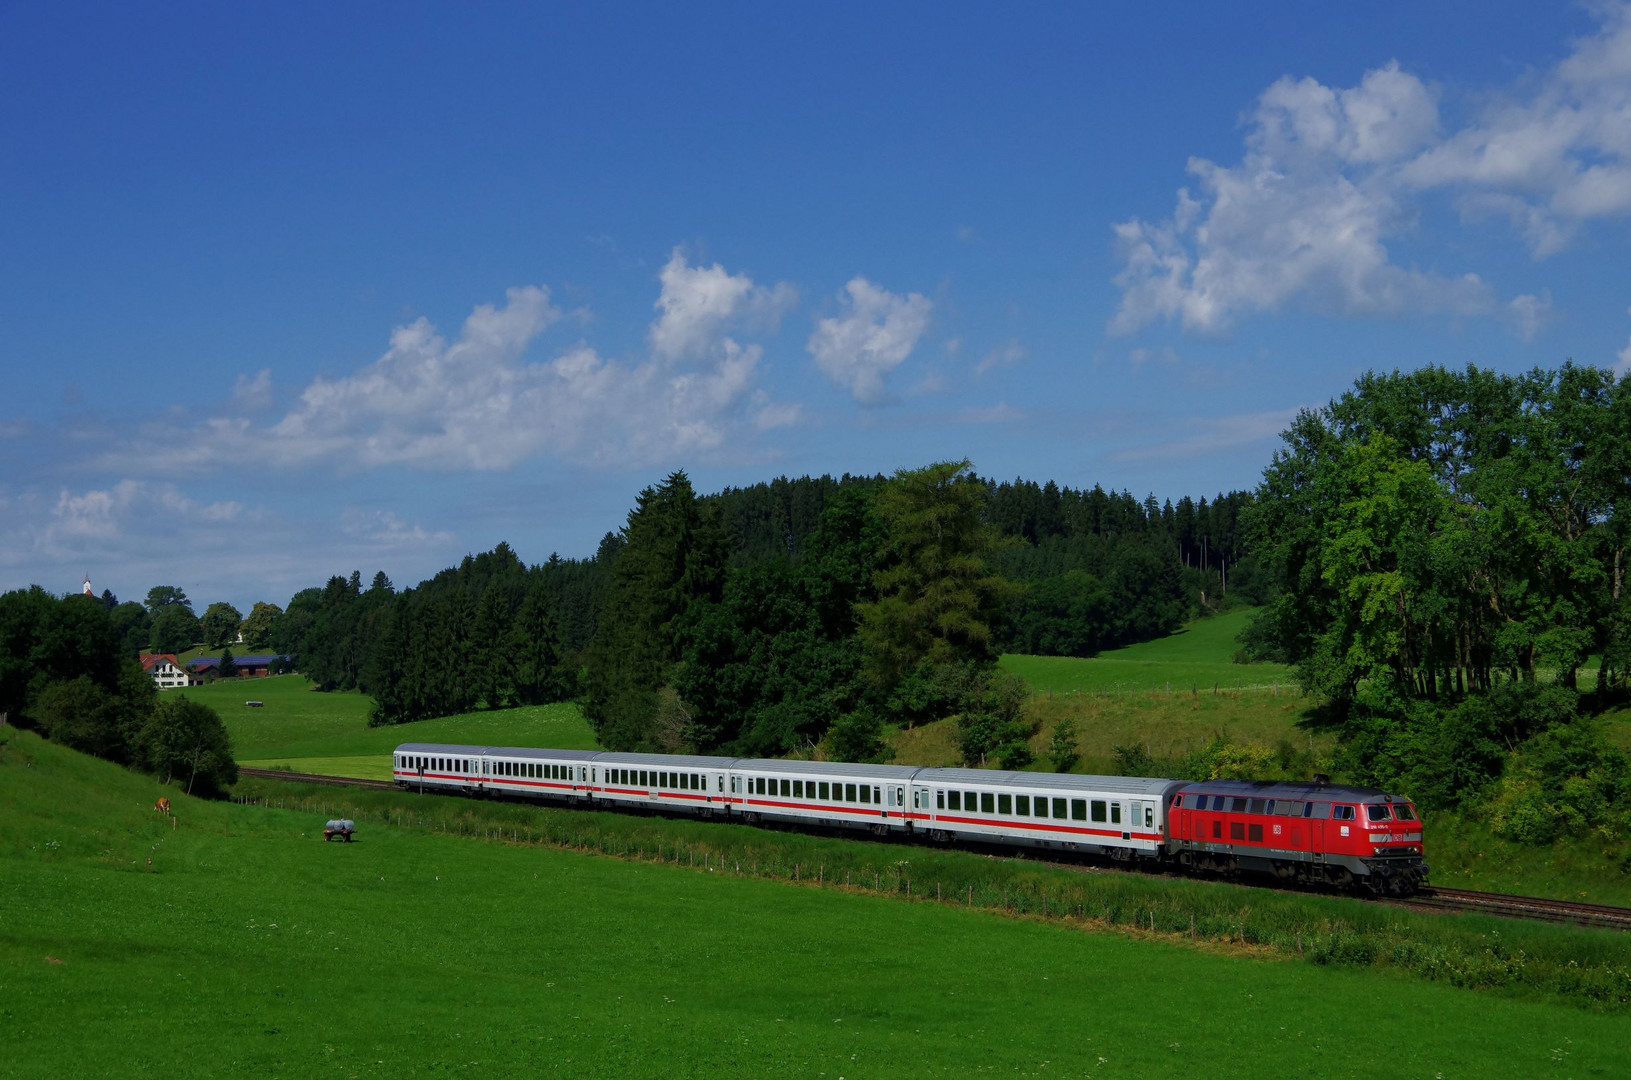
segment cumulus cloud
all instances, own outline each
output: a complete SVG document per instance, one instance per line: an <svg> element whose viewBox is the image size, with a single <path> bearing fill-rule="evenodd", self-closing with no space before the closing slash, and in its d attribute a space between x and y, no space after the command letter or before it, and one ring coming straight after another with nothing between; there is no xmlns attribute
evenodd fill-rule
<svg viewBox="0 0 1631 1080"><path fill-rule="evenodd" d="M858 276L849 281L839 299L841 314L820 320L806 346L819 370L850 391L855 400L864 404L878 403L885 397L884 377L910 355L927 326L932 303L919 293L897 296Z"/></svg>
<svg viewBox="0 0 1631 1080"><path fill-rule="evenodd" d="M133 527L150 536L156 528L167 533L204 524L231 523L241 518L245 509L238 501L197 502L174 485L126 478L106 488L74 493L61 490L47 522L39 533L36 546L48 551L72 550L83 541L116 541Z"/></svg>
<svg viewBox="0 0 1631 1080"><path fill-rule="evenodd" d="M648 332L652 354L661 359L670 360L709 351L727 328L738 325L775 328L781 317L797 303L797 290L786 281L769 288L757 285L746 275L730 275L718 262L710 267L691 267L677 247L659 275L662 289L655 306L661 313Z"/></svg>
<svg viewBox="0 0 1631 1080"><path fill-rule="evenodd" d="M733 429L762 430L794 422L797 406L775 403L755 387L763 349L720 337L705 347L692 336L678 354L631 364L609 359L581 342L546 361L529 362L523 354L562 315L543 286L508 289L505 305L478 305L451 342L424 317L394 330L385 355L345 378L315 380L303 391L295 407L268 427L240 418L212 418L186 432L154 427L141 451L156 467L207 469L226 458L255 459L286 467L330 463L353 469L395 465L438 470L500 470L544 451L580 460L629 465L722 448Z"/></svg>
<svg viewBox="0 0 1631 1080"><path fill-rule="evenodd" d="M1176 320L1187 332L1220 332L1241 316L1294 303L1335 315L1500 315L1522 336L1533 335L1545 321L1548 301L1529 295L1503 303L1474 272L1444 274L1395 262L1387 243L1415 228L1422 196L1439 191L1453 199L1466 219L1500 213L1513 221L1538 257L1557 251L1588 220L1631 214L1631 6L1606 9L1600 33L1576 44L1572 55L1521 91L1501 97L1473 121L1445 134L1436 91L1394 62L1365 74L1356 88L1331 88L1311 79L1282 78L1264 91L1248 117L1243 159L1233 168L1195 157L1187 166L1195 184L1179 191L1172 216L1155 223L1134 218L1112 227L1122 269L1115 279L1123 297L1109 329L1124 334L1160 320Z"/></svg>

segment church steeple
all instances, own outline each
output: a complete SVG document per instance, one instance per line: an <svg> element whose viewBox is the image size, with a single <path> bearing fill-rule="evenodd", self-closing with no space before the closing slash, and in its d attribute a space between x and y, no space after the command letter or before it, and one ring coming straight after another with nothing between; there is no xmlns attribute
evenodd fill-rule
<svg viewBox="0 0 1631 1080"><path fill-rule="evenodd" d="M88 573L85 573L82 590L84 595L91 596L95 595Z"/></svg>

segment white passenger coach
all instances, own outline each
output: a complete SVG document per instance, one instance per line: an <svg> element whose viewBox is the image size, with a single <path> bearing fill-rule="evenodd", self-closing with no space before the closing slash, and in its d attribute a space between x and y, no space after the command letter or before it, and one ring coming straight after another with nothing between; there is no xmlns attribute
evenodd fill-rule
<svg viewBox="0 0 1631 1080"><path fill-rule="evenodd" d="M936 840L978 841L1101 854L1120 859L1159 858L1166 838L1166 814L1173 793L1186 785L1181 780L760 759L409 743L395 749L392 773L399 784L421 790L446 790L610 806L637 807L709 817L727 815L747 822L776 821L818 827L863 828L877 834L917 832Z"/></svg>

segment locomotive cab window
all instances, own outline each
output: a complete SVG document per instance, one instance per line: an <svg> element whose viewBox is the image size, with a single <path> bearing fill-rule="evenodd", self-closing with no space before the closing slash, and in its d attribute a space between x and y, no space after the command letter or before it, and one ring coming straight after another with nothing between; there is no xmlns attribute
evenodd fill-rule
<svg viewBox="0 0 1631 1080"><path fill-rule="evenodd" d="M1395 815L1399 820L1406 821L1416 820L1416 816L1412 808L1408 804L1398 803L1394 805Z"/></svg>
<svg viewBox="0 0 1631 1080"><path fill-rule="evenodd" d="M1368 804L1366 807L1367 819L1370 821L1384 821L1391 818L1391 807L1387 804Z"/></svg>

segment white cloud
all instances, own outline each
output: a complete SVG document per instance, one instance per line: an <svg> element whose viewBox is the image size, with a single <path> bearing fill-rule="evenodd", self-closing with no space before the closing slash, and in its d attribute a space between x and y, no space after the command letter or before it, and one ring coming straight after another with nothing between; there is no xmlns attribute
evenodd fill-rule
<svg viewBox="0 0 1631 1080"><path fill-rule="evenodd" d="M1025 359L1028 354L1026 349L1016 340L1012 340L986 353L977 365L977 373L983 374L995 368L1009 366L1016 364Z"/></svg>
<svg viewBox="0 0 1631 1080"><path fill-rule="evenodd" d="M209 469L225 459L258 460L285 467L329 463L348 469L396 465L439 470L495 470L508 468L542 451L586 461L631 465L724 448L733 429L761 430L792 423L798 408L753 393L763 349L721 337L699 354L628 365L602 356L582 343L545 362L527 362L523 353L562 315L542 286L509 289L505 306L478 305L454 342L446 341L426 318L395 329L383 357L346 378L314 380L301 395L296 407L267 428L241 418L213 418L186 432L157 426L148 432L142 458L161 469Z"/></svg>
<svg viewBox="0 0 1631 1080"><path fill-rule="evenodd" d="M424 526L407 524L390 511L380 510L368 511L347 507L341 514L340 528L345 535L368 543L377 549L386 548L415 547L428 544L439 545L451 542L453 538L449 532L425 530Z"/></svg>
<svg viewBox="0 0 1631 1080"><path fill-rule="evenodd" d="M39 531L36 546L48 552L72 551L86 541L119 541L133 528L148 537L155 531L172 532L202 524L218 524L236 521L243 516L243 505L236 501L198 503L172 484L136 480L126 478L105 489L95 489L76 494L61 490L47 522Z"/></svg>
<svg viewBox="0 0 1631 1080"><path fill-rule="evenodd" d="M840 297L841 315L820 320L806 346L818 368L850 392L857 402L870 404L884 399L884 376L908 357L927 327L932 303L917 292L903 297L888 292L858 276L849 281Z"/></svg>
<svg viewBox="0 0 1631 1080"><path fill-rule="evenodd" d="M1396 264L1386 244L1416 228L1421 197L1436 190L1450 195L1468 221L1495 213L1510 218L1538 256L1557 251L1589 219L1631 215L1631 5L1605 9L1601 32L1576 44L1572 56L1489 107L1474 121L1444 136L1435 91L1394 63L1366 73L1356 88L1330 88L1310 79L1283 78L1264 91L1249 117L1244 156L1234 168L1191 158L1195 190L1180 189L1173 215L1159 223L1134 219L1114 225L1122 299L1110 331L1125 334L1159 320L1176 319L1186 331L1216 334L1244 315L1294 303L1334 315L1501 315L1522 336L1534 335L1544 322L1549 301L1529 295L1499 304L1492 289L1474 273L1445 274Z"/></svg>
<svg viewBox="0 0 1631 1080"><path fill-rule="evenodd" d="M649 339L653 354L665 361L704 352L716 345L725 327L742 324L775 328L781 317L797 303L797 290L786 281L769 288L756 285L745 275L729 275L718 262L710 267L691 267L677 247L659 275L663 290L654 306L662 313L650 328Z"/></svg>

